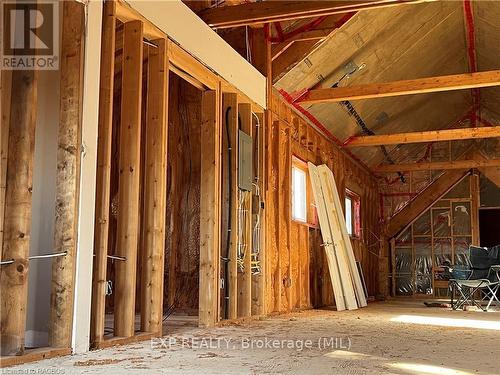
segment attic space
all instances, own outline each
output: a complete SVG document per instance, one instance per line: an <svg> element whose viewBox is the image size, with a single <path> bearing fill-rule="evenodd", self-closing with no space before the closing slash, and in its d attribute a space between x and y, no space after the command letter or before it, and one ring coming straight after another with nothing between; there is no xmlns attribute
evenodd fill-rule
<svg viewBox="0 0 500 375"><path fill-rule="evenodd" d="M500 0L308 0L11 0L0 2L0 83L0 367L4 373L100 374L416 374L497 375L500 352L500 28Z"/></svg>

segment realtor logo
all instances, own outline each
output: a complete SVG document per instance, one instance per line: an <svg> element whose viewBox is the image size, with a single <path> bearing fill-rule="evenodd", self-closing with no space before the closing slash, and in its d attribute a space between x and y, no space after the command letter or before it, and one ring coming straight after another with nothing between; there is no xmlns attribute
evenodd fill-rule
<svg viewBox="0 0 500 375"><path fill-rule="evenodd" d="M0 8L0 28L2 32L0 48L1 65L2 69L19 70L57 70L59 66L59 5L57 0L31 1L17 0L19 1L2 1Z"/></svg>

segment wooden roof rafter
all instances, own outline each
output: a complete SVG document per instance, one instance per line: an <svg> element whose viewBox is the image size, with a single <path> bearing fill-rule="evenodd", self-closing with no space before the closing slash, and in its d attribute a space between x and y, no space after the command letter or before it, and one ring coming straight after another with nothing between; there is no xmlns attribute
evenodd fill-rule
<svg viewBox="0 0 500 375"><path fill-rule="evenodd" d="M476 139L500 137L500 126L486 126L484 127L464 128L437 130L418 132L364 136L356 136L349 139L345 144L346 147L361 147L387 145L391 145L415 143L427 142L446 141L469 139Z"/></svg>
<svg viewBox="0 0 500 375"><path fill-rule="evenodd" d="M439 162L423 162L415 163L393 164L386 164L373 168L374 172L379 173L386 173L404 171L409 171L442 170L464 169L481 168L500 167L500 159L486 159L482 160L470 159L465 159L463 160L458 160Z"/></svg>
<svg viewBox="0 0 500 375"><path fill-rule="evenodd" d="M381 83L372 83L363 85L331 88L321 88L308 91L297 102L311 104L330 102L339 102L355 100L381 98L405 95L423 94L428 93L486 87L500 86L500 70L493 70L481 72L457 74L442 76L397 81Z"/></svg>
<svg viewBox="0 0 500 375"><path fill-rule="evenodd" d="M433 0L356 0L354 1L339 0L335 1L267 1L248 3L226 7L217 7L206 10L200 13L200 17L210 26L214 28L221 28L236 27L262 24L304 18L310 18L328 15L395 6L406 4L415 4Z"/></svg>

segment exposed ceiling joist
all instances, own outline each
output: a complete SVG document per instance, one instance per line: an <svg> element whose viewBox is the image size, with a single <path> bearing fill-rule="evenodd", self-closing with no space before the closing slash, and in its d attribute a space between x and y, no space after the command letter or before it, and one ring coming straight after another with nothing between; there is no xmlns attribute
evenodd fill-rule
<svg viewBox="0 0 500 375"><path fill-rule="evenodd" d="M349 139L344 146L351 147L361 147L387 145L404 144L426 142L447 141L467 139L478 139L500 137L500 126L489 126L487 127L465 128L415 132L395 134L390 134L367 136L357 136Z"/></svg>
<svg viewBox="0 0 500 375"><path fill-rule="evenodd" d="M372 171L379 173L388 173L402 171L413 171L436 170L447 170L462 169L481 168L500 167L500 159L489 159L481 160L468 159L464 160L460 160L440 162L423 162L399 164L386 164L375 167Z"/></svg>
<svg viewBox="0 0 500 375"><path fill-rule="evenodd" d="M364 10L394 6L405 4L413 4L431 1L434 0L338 0L336 1L267 1L248 3L234 6L218 7L208 9L200 13L200 17L210 26L214 28L223 28L234 27L284 21L293 19L310 18L334 14L360 11Z"/></svg>
<svg viewBox="0 0 500 375"><path fill-rule="evenodd" d="M313 89L306 93L298 102L312 104L326 102L337 102L388 97L438 92L496 86L500 86L500 70L459 74L398 81L382 83L377 83L346 87L328 88Z"/></svg>

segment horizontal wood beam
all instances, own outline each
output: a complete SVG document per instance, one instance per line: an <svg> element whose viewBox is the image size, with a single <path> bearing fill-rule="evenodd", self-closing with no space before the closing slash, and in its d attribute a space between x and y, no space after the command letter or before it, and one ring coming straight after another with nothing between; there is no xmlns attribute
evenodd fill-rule
<svg viewBox="0 0 500 375"><path fill-rule="evenodd" d="M500 126L490 126L488 127L482 127L440 130L417 132L404 133L367 136L358 136L352 138L344 145L348 147L361 147L387 145L404 144L426 142L445 141L467 139L476 139L500 137Z"/></svg>
<svg viewBox="0 0 500 375"><path fill-rule="evenodd" d="M440 162L423 162L399 164L391 164L381 165L373 169L374 172L384 173L404 171L434 170L445 170L464 169L479 168L500 167L500 159L493 159L475 160L467 159L465 160L460 160Z"/></svg>
<svg viewBox="0 0 500 375"><path fill-rule="evenodd" d="M356 100L418 94L447 91L496 86L500 86L500 70L489 71L442 76L382 83L375 83L348 87L326 88L314 89L310 91L299 100L300 103L306 103L311 104L325 102L338 102L350 100Z"/></svg>
<svg viewBox="0 0 500 375"><path fill-rule="evenodd" d="M412 4L424 2L425 0L340 0L336 1L268 1L248 3L234 6L218 7L208 9L200 13L200 17L210 26L214 28L221 28L236 27L274 22L279 22L294 19L319 17L332 14L345 13L405 4Z"/></svg>

